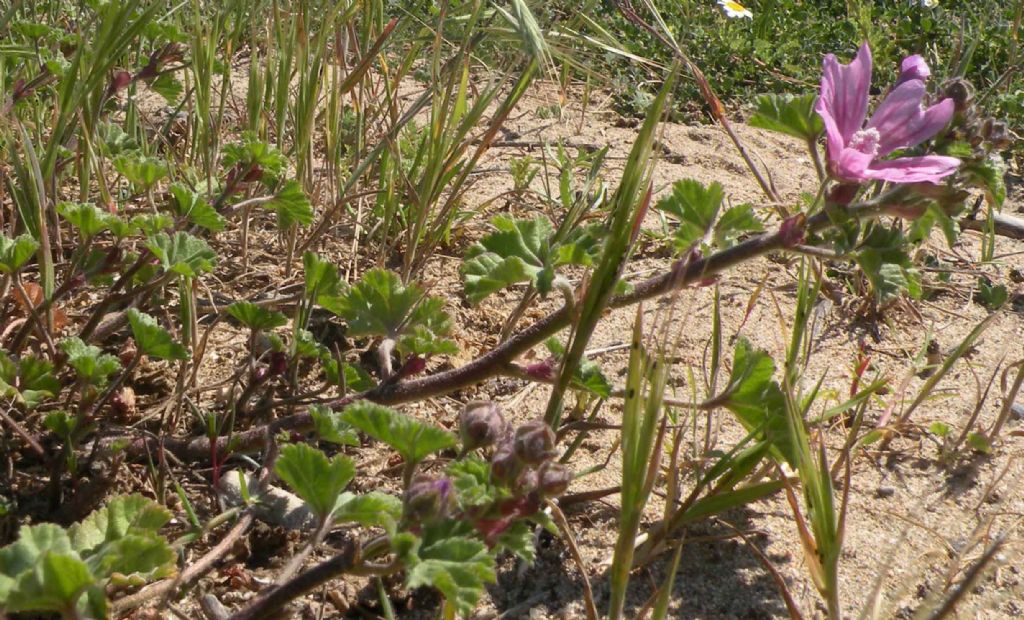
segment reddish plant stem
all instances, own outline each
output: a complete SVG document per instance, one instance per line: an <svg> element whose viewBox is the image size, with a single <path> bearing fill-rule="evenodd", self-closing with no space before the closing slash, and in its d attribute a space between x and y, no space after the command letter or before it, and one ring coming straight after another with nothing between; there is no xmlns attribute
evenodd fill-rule
<svg viewBox="0 0 1024 620"><path fill-rule="evenodd" d="M349 540L342 552L287 581L283 584L263 591L253 599L241 610L231 616L229 620L257 620L274 616L277 612L291 601L353 568L359 559L359 544Z"/></svg>
<svg viewBox="0 0 1024 620"><path fill-rule="evenodd" d="M571 319L569 311L564 307L542 318L488 352L461 367L413 380L382 384L370 390L336 399L325 404L334 408L340 408L358 400L369 400L379 404L393 405L416 401L452 392L481 382L504 371L519 356L568 325ZM685 257L674 262L669 269L638 284L628 293L612 297L609 308L622 308L695 284L703 282L727 269L770 252L781 250L793 245L793 229L798 228L808 234L827 229L833 222L823 210L802 223L786 220L776 232L762 234L708 256L697 258ZM267 425L234 434L231 438L219 437L218 451L224 455L231 451L247 451L260 446L267 432L273 435L281 431L305 431L313 427L311 414L304 411L272 421ZM184 462L201 462L209 457L210 445L206 436L187 439L163 438L163 448L170 451ZM844 211L849 218L862 219L879 215L886 205L899 202L906 192L901 188L897 188L870 201L847 207ZM135 439L125 450L129 459L143 459L156 440L150 437Z"/></svg>

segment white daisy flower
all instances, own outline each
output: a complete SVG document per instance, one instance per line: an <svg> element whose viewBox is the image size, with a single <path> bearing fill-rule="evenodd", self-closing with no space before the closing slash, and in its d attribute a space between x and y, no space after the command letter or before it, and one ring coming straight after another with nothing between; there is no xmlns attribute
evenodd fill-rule
<svg viewBox="0 0 1024 620"><path fill-rule="evenodd" d="M752 12L737 1L735 0L718 0L718 4L724 11L727 16L731 18L752 18Z"/></svg>

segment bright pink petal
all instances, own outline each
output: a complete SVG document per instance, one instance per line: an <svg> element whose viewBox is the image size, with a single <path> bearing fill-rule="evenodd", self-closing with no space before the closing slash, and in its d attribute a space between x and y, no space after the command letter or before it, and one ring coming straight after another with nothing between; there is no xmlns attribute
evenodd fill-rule
<svg viewBox="0 0 1024 620"><path fill-rule="evenodd" d="M878 156L883 156L907 145L907 136L919 126L924 113L921 105L925 92L925 83L919 80L912 80L902 84L890 92L878 107L866 127L877 129L879 136L879 149Z"/></svg>
<svg viewBox="0 0 1024 620"><path fill-rule="evenodd" d="M829 161L837 160L845 147L845 141L837 125L835 120L819 98L815 105L815 109L822 118L826 136L827 157Z"/></svg>
<svg viewBox="0 0 1024 620"><path fill-rule="evenodd" d="M843 150L838 158L830 160L832 167L831 172L837 177L843 180L856 182L866 179L865 172L872 163L874 156L855 149L847 148Z"/></svg>
<svg viewBox="0 0 1024 620"><path fill-rule="evenodd" d="M879 134L879 149L878 156L884 156L897 149L915 146L935 135L949 123L954 111L954 102L948 99L933 106L926 111L921 105L925 92L924 81L912 80L902 84L893 90L879 106L866 127L876 129Z"/></svg>
<svg viewBox="0 0 1024 620"><path fill-rule="evenodd" d="M888 181L898 183L908 183L925 182L936 183L941 179L955 172L961 163L959 159L950 156L929 156L898 158L893 160L874 162L863 173L863 179Z"/></svg>
<svg viewBox="0 0 1024 620"><path fill-rule="evenodd" d="M823 74L821 82L821 92L817 106L817 110L824 118L831 117L844 144L849 141L855 132L861 129L867 114L868 98L872 69L872 59L869 46L865 42L854 59L849 65L841 65L835 56L830 54L825 57Z"/></svg>
<svg viewBox="0 0 1024 620"><path fill-rule="evenodd" d="M900 73L893 87L897 87L903 83L912 80L917 80L926 81L931 74L930 69L922 56L918 55L907 56L902 62Z"/></svg>
<svg viewBox="0 0 1024 620"><path fill-rule="evenodd" d="M955 102L951 99L946 99L930 107L914 120L907 129L902 139L904 143L902 148L907 148L915 146L933 137L946 127L952 118L955 111Z"/></svg>

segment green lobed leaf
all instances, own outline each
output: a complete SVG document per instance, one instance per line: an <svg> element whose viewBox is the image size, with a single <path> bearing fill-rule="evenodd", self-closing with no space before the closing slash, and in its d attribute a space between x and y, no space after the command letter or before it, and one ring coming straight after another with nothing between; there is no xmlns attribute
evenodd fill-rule
<svg viewBox="0 0 1024 620"><path fill-rule="evenodd" d="M234 318L253 331L263 331L273 329L287 324L287 319L285 315L279 312L270 310L251 302L239 301L229 305L225 310Z"/></svg>
<svg viewBox="0 0 1024 620"><path fill-rule="evenodd" d="M86 563L95 575L103 579L109 579L113 584L123 586L140 586L150 581L168 576L174 573L177 554L164 537L156 534L129 534L105 544L87 558Z"/></svg>
<svg viewBox="0 0 1024 620"><path fill-rule="evenodd" d="M526 520L517 520L507 529L498 536L497 543L499 550L506 550L511 552L529 565L533 564L536 558L536 548L534 530Z"/></svg>
<svg viewBox="0 0 1024 620"><path fill-rule="evenodd" d="M108 377L120 370L121 366L118 358L112 355L103 353L98 347L84 343L80 338L70 337L61 341L59 346L68 358L68 363L77 373L79 380L89 384L100 386L105 385Z"/></svg>
<svg viewBox="0 0 1024 620"><path fill-rule="evenodd" d="M181 360L188 359L189 355L188 350L182 345L174 341L169 333L157 323L155 318L134 308L130 308L127 312L128 319L137 345L143 354L163 360Z"/></svg>
<svg viewBox="0 0 1024 620"><path fill-rule="evenodd" d="M149 84L150 88L164 98L168 105L172 106L176 106L183 91L183 86L180 81L175 78L173 74L169 73L162 73Z"/></svg>
<svg viewBox="0 0 1024 620"><path fill-rule="evenodd" d="M82 203L62 202L57 204L57 212L75 228L83 239L89 239L110 228L112 219L120 219L91 203Z"/></svg>
<svg viewBox="0 0 1024 620"><path fill-rule="evenodd" d="M319 304L323 297L333 297L337 295L339 290L341 281L336 266L329 262L323 260L316 254L312 252L306 252L303 257L305 288L306 295Z"/></svg>
<svg viewBox="0 0 1024 620"><path fill-rule="evenodd" d="M415 284L403 285L397 274L386 270L375 269L366 272L360 280L343 294L333 298L320 300L323 306L342 317L348 325L348 334L354 336L383 336L397 339L400 352L418 354L451 353L455 351L454 345L443 339L452 329L451 319L443 309L445 303L441 298L426 297L421 288Z"/></svg>
<svg viewBox="0 0 1024 620"><path fill-rule="evenodd" d="M137 153L127 153L114 158L113 163L115 169L123 175L130 183L143 189L151 188L159 181L168 175L168 168L166 162L162 159Z"/></svg>
<svg viewBox="0 0 1024 620"><path fill-rule="evenodd" d="M23 234L13 239L0 234L0 273L13 274L28 262L36 252L39 246L38 242L29 234Z"/></svg>
<svg viewBox="0 0 1024 620"><path fill-rule="evenodd" d="M46 399L55 397L60 391L60 382L52 375L53 366L49 361L30 355L23 356L19 359L12 358L0 349L0 394L8 398L12 398L23 405L26 410L32 410Z"/></svg>
<svg viewBox="0 0 1024 620"><path fill-rule="evenodd" d="M288 163L287 157L278 149L267 143L262 141L253 132L245 132L239 142L227 145L223 149L222 165L226 168L230 168L234 166L255 166L262 170L263 174L272 178L277 178L286 170Z"/></svg>
<svg viewBox="0 0 1024 620"><path fill-rule="evenodd" d="M814 93L800 96L771 94L758 97L755 104L756 110L748 122L752 126L786 134L807 141L815 140L822 132L824 128L823 119L813 110L817 97Z"/></svg>
<svg viewBox="0 0 1024 620"><path fill-rule="evenodd" d="M739 338L734 351L733 365L726 391L728 395L725 406L736 415L741 424L749 431L765 437L771 444L774 451L791 465L796 464L795 449L788 428L785 397L774 378L775 363L766 351L755 350L746 338Z"/></svg>
<svg viewBox="0 0 1024 620"><path fill-rule="evenodd" d="M321 451L306 444L292 444L283 447L275 465L275 472L292 490L302 498L321 519L327 518L335 506L341 493L355 475L355 466L352 460L342 455L337 455L330 459Z"/></svg>
<svg viewBox="0 0 1024 620"><path fill-rule="evenodd" d="M332 514L332 520L337 523L348 523L353 522L368 527L381 527L390 532L394 532L402 516L403 506L399 498L380 492L371 492L360 495L345 492L340 495Z"/></svg>
<svg viewBox="0 0 1024 620"><path fill-rule="evenodd" d="M675 231L675 245L679 251L685 252L703 239L712 228L725 196L723 188L717 181L706 187L697 181L690 179L674 182L671 194L662 198L656 203L655 208L663 212L678 223L679 228Z"/></svg>
<svg viewBox="0 0 1024 620"><path fill-rule="evenodd" d="M3 606L9 612L33 611L51 611L62 612L74 608L80 595L96 582L87 565L73 554L45 551L40 555L34 569L22 573L10 590Z"/></svg>
<svg viewBox="0 0 1024 620"><path fill-rule="evenodd" d="M549 245L554 230L550 222L545 217L538 217L531 220L515 220L500 215L491 221L496 230L473 245L467 253L462 269L467 300L474 305L492 293L518 282L530 282L536 285L538 274L548 266L551 259Z"/></svg>
<svg viewBox="0 0 1024 620"><path fill-rule="evenodd" d="M277 214L278 226L281 230L287 230L297 225L302 226L308 226L313 222L314 216L313 208L300 183L296 180L289 180L274 194L273 199L261 205L272 210Z"/></svg>
<svg viewBox="0 0 1024 620"><path fill-rule="evenodd" d="M721 249L731 247L742 234L764 232L764 226L756 217L752 206L748 204L743 204L728 209L723 213L714 227L713 237L715 246Z"/></svg>
<svg viewBox="0 0 1024 620"><path fill-rule="evenodd" d="M182 276L193 277L212 270L216 255L206 242L183 231L178 231L171 236L163 232L156 233L147 239L146 246L159 260L164 271L177 273Z"/></svg>
<svg viewBox="0 0 1024 620"><path fill-rule="evenodd" d="M459 460L453 461L446 469L446 473L451 480L456 491L456 501L459 508L464 511L468 511L473 508L490 505L496 500L498 492L490 482L491 476L490 464L477 455L469 455Z"/></svg>
<svg viewBox="0 0 1024 620"><path fill-rule="evenodd" d="M962 166L961 173L974 185L984 191L986 199L995 209L1001 208L1006 199L1007 191L1005 180L1006 170L1006 165L1000 153L990 153L988 158L979 162L975 162Z"/></svg>
<svg viewBox="0 0 1024 620"><path fill-rule="evenodd" d="M150 214L138 215L132 218L129 225L132 229L137 230L147 237L153 236L166 230L170 230L174 228L174 219L165 213L158 213L156 214Z"/></svg>
<svg viewBox="0 0 1024 620"><path fill-rule="evenodd" d="M309 410L317 435L321 440L341 445L359 446L358 436L354 428L349 424L343 421L340 413L322 405L312 405Z"/></svg>
<svg viewBox="0 0 1024 620"><path fill-rule="evenodd" d="M186 218L193 224L213 232L222 231L227 223L222 216L198 193L193 191L182 183L174 183L169 188L172 198L171 203L177 215Z"/></svg>
<svg viewBox="0 0 1024 620"><path fill-rule="evenodd" d="M439 590L461 615L471 613L483 592L485 584L496 582L494 559L482 542L464 537L453 537L436 541L428 545L421 545L403 558L408 567L406 583L407 588L430 586Z"/></svg>
<svg viewBox="0 0 1024 620"><path fill-rule="evenodd" d="M904 250L905 240L903 233L899 229L875 226L865 239L857 256L857 261L869 283L878 303L884 303L906 292L912 299L919 299L923 293L919 273L912 260Z"/></svg>
<svg viewBox="0 0 1024 620"><path fill-rule="evenodd" d="M456 437L447 431L424 423L386 407L365 401L360 401L347 406L342 414L342 419L369 436L388 445L394 449L408 462L418 462L433 453L456 446Z"/></svg>
<svg viewBox="0 0 1024 620"><path fill-rule="evenodd" d="M152 535L169 522L172 515L167 509L153 501L139 494L113 498L107 505L96 510L80 522L71 526L68 530L74 549L84 556L96 553L102 545L116 541L130 535Z"/></svg>

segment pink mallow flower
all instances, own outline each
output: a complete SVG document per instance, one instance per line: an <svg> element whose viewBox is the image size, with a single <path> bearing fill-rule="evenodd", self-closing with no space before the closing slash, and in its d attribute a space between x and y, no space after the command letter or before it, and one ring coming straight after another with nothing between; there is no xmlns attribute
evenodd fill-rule
<svg viewBox="0 0 1024 620"><path fill-rule="evenodd" d="M865 42L850 65L841 65L833 53L825 56L820 96L814 108L823 119L826 133L829 170L832 175L845 181L883 180L897 183L936 182L956 171L961 161L955 158L935 155L881 159L894 151L915 146L934 136L948 124L954 113L954 100L946 99L926 109L921 105L925 94L925 80L931 73L924 59L916 55L908 57L903 61L897 81L865 126L872 71L872 60L869 46Z"/></svg>

